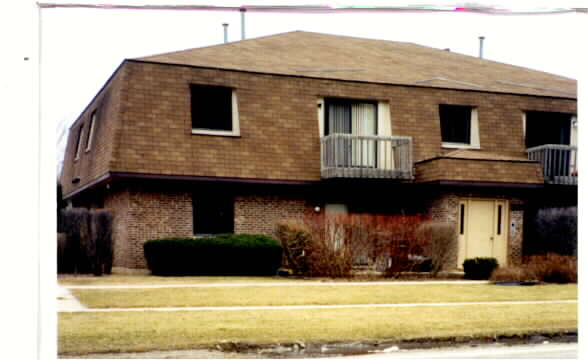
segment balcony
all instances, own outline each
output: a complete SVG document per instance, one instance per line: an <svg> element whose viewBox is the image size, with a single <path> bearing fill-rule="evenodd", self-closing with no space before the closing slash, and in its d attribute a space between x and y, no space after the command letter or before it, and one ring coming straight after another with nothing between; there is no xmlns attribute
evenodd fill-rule
<svg viewBox="0 0 588 360"><path fill-rule="evenodd" d="M528 157L531 160L538 161L542 165L545 182L549 184L568 185L577 185L577 176L578 172L577 165L577 146L559 145L547 144L527 149Z"/></svg>
<svg viewBox="0 0 588 360"><path fill-rule="evenodd" d="M321 138L321 177L325 179L334 178L372 178L413 180L412 138L401 136L383 136L340 134L332 134Z"/></svg>

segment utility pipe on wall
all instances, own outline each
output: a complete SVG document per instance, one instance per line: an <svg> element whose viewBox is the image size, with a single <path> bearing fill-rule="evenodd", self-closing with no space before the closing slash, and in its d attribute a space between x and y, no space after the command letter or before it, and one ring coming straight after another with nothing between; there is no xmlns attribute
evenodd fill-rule
<svg viewBox="0 0 588 360"><path fill-rule="evenodd" d="M485 38L484 36L480 36L479 39L479 58L483 58L483 43Z"/></svg>
<svg viewBox="0 0 588 360"><path fill-rule="evenodd" d="M227 43L228 41L228 25L230 24L226 23L221 24L223 25L224 31L224 43Z"/></svg>

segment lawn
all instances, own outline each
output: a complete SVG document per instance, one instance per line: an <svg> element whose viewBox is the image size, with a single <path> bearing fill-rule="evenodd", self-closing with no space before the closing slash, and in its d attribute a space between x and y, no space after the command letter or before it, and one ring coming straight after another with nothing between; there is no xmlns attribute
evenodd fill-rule
<svg viewBox="0 0 588 360"><path fill-rule="evenodd" d="M104 313L59 313L59 354L79 355L100 352L128 352L158 350L177 350L210 347L225 341L261 344L302 341L309 342L383 340L435 337L512 335L538 331L552 332L577 329L577 304L573 303L550 304L449 306L445 307L423 306L412 308L298 309L284 309L233 311L190 311L158 312L152 311ZM501 286L486 284L458 284L363 283L359 285L342 282L328 282L251 277L164 277L125 275L114 275L105 277L80 277L60 278L61 285L148 285L159 284L180 286L157 289L138 288L130 289L72 289L73 293L87 306L101 308L209 306L261 305L364 304L445 302L562 300L577 299L577 285ZM226 283L234 286L222 287L181 287L185 285L213 284ZM242 286L248 283L261 283L268 286Z"/></svg>
<svg viewBox="0 0 588 360"><path fill-rule="evenodd" d="M281 286L277 286L215 287L145 289L73 289L72 293L85 305L91 308L173 307L194 306L260 306L283 305L324 305L347 304L381 304L447 302L526 301L545 300L564 300L577 299L577 288L576 284L529 286L500 286L489 284L464 285L460 284L388 285L348 285L342 286L334 285L308 286Z"/></svg>
<svg viewBox="0 0 588 360"><path fill-rule="evenodd" d="M470 336L508 334L521 334L532 331L553 332L577 328L577 304L543 304L539 305L496 305L443 307L348 309L190 312L144 312L98 313L59 313L59 354L83 354L101 352L126 352L156 350L189 349L208 346L227 341L263 344L300 341L311 342L334 341L351 341L383 339L404 339L428 337Z"/></svg>

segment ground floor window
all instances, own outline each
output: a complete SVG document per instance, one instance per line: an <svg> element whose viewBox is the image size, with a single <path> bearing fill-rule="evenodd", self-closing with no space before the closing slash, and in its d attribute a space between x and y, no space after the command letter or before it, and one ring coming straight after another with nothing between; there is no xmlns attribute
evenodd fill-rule
<svg viewBox="0 0 588 360"><path fill-rule="evenodd" d="M204 193L195 193L192 198L193 212L193 230L194 234L200 236L227 233L234 233L234 201L233 197L228 195L215 193L208 194Z"/></svg>

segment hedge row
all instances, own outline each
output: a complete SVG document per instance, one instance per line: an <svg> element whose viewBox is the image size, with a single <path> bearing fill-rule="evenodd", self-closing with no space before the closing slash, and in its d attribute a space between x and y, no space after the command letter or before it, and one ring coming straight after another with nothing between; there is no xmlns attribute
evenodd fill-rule
<svg viewBox="0 0 588 360"><path fill-rule="evenodd" d="M144 251L147 264L153 275L168 276L201 275L275 275L281 263L282 249L280 243L270 237L262 235L236 234L224 234L218 236L202 238L169 238L147 241L144 245Z"/></svg>
<svg viewBox="0 0 588 360"><path fill-rule="evenodd" d="M475 258L467 259L463 262L464 276L466 279L477 280L485 280L489 279L492 274L494 270L498 268L498 263L495 258L487 257L477 257Z"/></svg>
<svg viewBox="0 0 588 360"><path fill-rule="evenodd" d="M90 210L82 208L74 208L60 211L58 227L59 231L62 235L58 237L57 269L59 273L76 273L100 275L104 274L110 274L112 269L113 256L112 237L113 215L105 210Z"/></svg>

